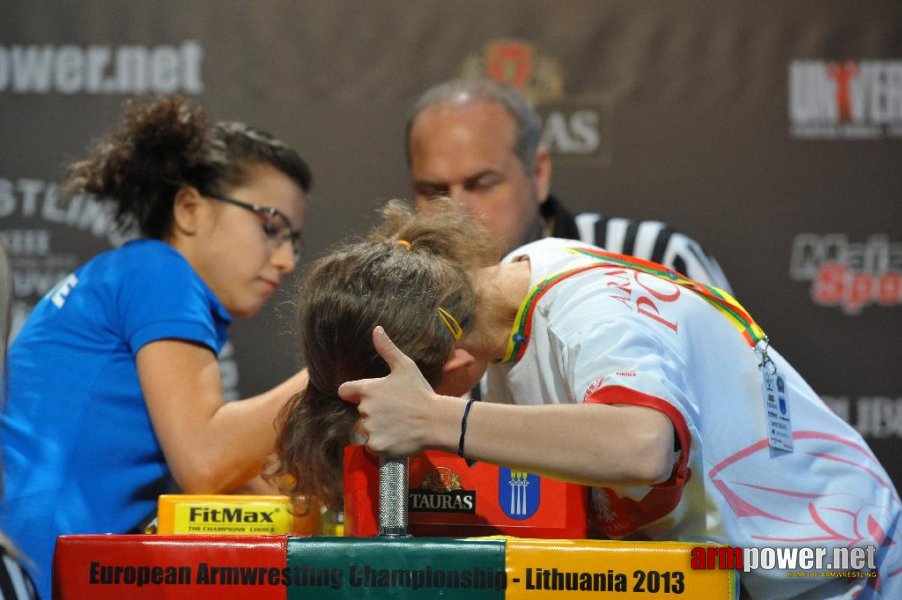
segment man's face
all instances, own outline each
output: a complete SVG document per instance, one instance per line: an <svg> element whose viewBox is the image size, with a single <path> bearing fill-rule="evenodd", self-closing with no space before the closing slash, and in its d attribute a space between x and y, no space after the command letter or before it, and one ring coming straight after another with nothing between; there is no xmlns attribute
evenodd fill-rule
<svg viewBox="0 0 902 600"><path fill-rule="evenodd" d="M421 210L427 210L431 200L438 196L450 196L473 214L495 235L501 250L504 254L524 243L541 237L542 224L539 215L539 206L547 196L550 173L550 163L544 149L538 153L535 168L529 173L514 152L516 127L514 121L502 107L492 103L482 102L461 106L435 106L427 108L418 115L411 130L410 146L411 156L411 175L416 205Z"/></svg>

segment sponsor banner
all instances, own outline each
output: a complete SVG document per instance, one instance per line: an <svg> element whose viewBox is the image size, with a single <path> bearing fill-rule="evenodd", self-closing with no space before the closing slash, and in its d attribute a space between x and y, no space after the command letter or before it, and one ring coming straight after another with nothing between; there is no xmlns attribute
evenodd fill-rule
<svg viewBox="0 0 902 600"><path fill-rule="evenodd" d="M563 69L559 60L540 51L530 40L512 38L494 40L485 44L480 52L466 56L459 72L462 77L487 78L504 83L521 91L532 101L542 120L541 141L558 164L581 165L595 167L609 166L611 161L611 140L612 124L610 103L603 98L590 96L572 97L565 93Z"/></svg>
<svg viewBox="0 0 902 600"><path fill-rule="evenodd" d="M34 178L0 178L0 217L5 225L0 231L0 241L8 253L12 276L13 302L11 313L10 340L14 339L35 303L65 278L83 262L85 253L95 253L120 245L134 236L133 232L118 230L114 220L114 205L87 194L77 194L65 200L57 183Z"/></svg>
<svg viewBox="0 0 902 600"><path fill-rule="evenodd" d="M889 441L902 439L902 395L896 397L882 396L858 396L854 400L847 396L822 396L822 400L838 415L849 423L864 437L870 441L874 440ZM893 462L888 462L884 465L889 469L893 466Z"/></svg>
<svg viewBox="0 0 902 600"><path fill-rule="evenodd" d="M902 138L902 60L851 60L837 61L815 60L795 60L789 64L789 111L791 136L796 139L839 139L876 140L888 138Z"/></svg>
<svg viewBox="0 0 902 600"><path fill-rule="evenodd" d="M286 565L287 537L274 535L258 536L72 535L59 537L55 551L53 569L53 598L60 600L102 600L178 598L284 599L287 593L282 583Z"/></svg>
<svg viewBox="0 0 902 600"><path fill-rule="evenodd" d="M893 242L886 234L873 234L862 242L852 242L846 234L839 233L819 234L801 233L794 236L790 265L790 278L795 281L811 282L811 300L815 305L838 308L843 314L850 316L860 315L867 307L897 307L902 305L902 242Z"/></svg>
<svg viewBox="0 0 902 600"><path fill-rule="evenodd" d="M695 544L675 542L634 542L575 540L510 540L507 545L508 598L647 598L651 597L712 598L726 599L737 598L739 581L735 571L701 571L688 569L688 553ZM716 572L722 576L709 577Z"/></svg>
<svg viewBox="0 0 902 600"><path fill-rule="evenodd" d="M486 539L459 540L434 538L382 539L305 538L280 536L208 536L84 535L60 537L54 565L54 597L62 600L88 598L100 599L177 597L184 598L285 598L290 599L415 598L508 599L531 598L683 598L689 600L728 599L738 598L738 573L734 569L690 569L690 552L697 544L670 542L637 542L578 540Z"/></svg>
<svg viewBox="0 0 902 600"><path fill-rule="evenodd" d="M436 451L424 451L409 458L408 532L417 537L436 536L458 537L501 534L523 537L584 538L587 530L586 489L582 486L482 462L468 465L466 460L453 454ZM347 535L359 538L378 534L379 475L377 459L361 445L347 446L344 453L344 515Z"/></svg>
<svg viewBox="0 0 902 600"><path fill-rule="evenodd" d="M612 147L611 134L613 130L612 109L610 103L599 97L569 97L563 100L548 102L536 106L542 120L542 142L557 163L572 166L603 167L610 166L612 159Z"/></svg>
<svg viewBox="0 0 902 600"><path fill-rule="evenodd" d="M475 514L477 503L477 491L473 489L462 489L460 477L448 466L439 466L434 469L426 472L419 486L409 490L408 504L410 512L428 512L456 514Z"/></svg>
<svg viewBox="0 0 902 600"><path fill-rule="evenodd" d="M179 93L193 95L202 94L205 88L202 75L204 48L196 40L188 40L176 45L129 45L115 46L96 44L81 46L72 44L0 46L0 93L27 94L58 94L119 95Z"/></svg>
<svg viewBox="0 0 902 600"><path fill-rule="evenodd" d="M15 2L0 49L0 89L7 151L0 172L0 241L12 250L16 295L12 308L15 331L36 301L92 254L115 245L107 215L87 197L64 205L50 178L69 150L81 147L110 123L100 116L129 94L174 92L199 97L215 117L237 118L261 125L298 146L314 167L317 188L310 212L311 257L360 227L375 198L406 194L401 112L428 86L451 76L490 76L520 87L532 98L543 118L543 138L555 161L552 188L570 210L662 220L698 239L720 261L738 292L780 336L776 346L797 357L804 376L832 407L861 431L898 482L902 416L899 370L858 368L883 364L899 354L899 249L900 132L899 13L887 4L860 11L839 2L821 3L800 19L797 9L743 10L692 3L679 6L595 3L542 15L507 0L480 12L479 27L462 11L434 2L416 6L367 8L342 2L305 7L302 19L289 2L270 9L183 7L165 0L152 10L93 0L55 11ZM275 317L263 325L238 321L233 327L244 390L267 389L277 379L280 356L294 351L293 330ZM781 292L771 268L787 261L785 240L810 236L792 254L794 289L812 300ZM239 371L232 345L225 346L221 365L226 396L238 397ZM494 481L476 494L479 502L506 500L504 516L512 520L511 488ZM346 36L349 25L377 22L400 28L399 36ZM752 14L762 24L741 36L711 35L742 28ZM228 18L248 25L237 38L221 26ZM834 231L842 234L803 234L799 231ZM825 310L803 310L809 301ZM503 30L517 38L495 37Z"/></svg>
<svg viewBox="0 0 902 600"><path fill-rule="evenodd" d="M291 585L288 589L288 599L317 597L324 600L365 597L370 598L404 598L437 597L453 599L505 598L507 579L505 568L505 543L500 540L404 539L356 539L318 538L309 539L289 538L287 567L290 571L311 574L314 585Z"/></svg>
<svg viewBox="0 0 902 600"><path fill-rule="evenodd" d="M291 501L287 496L243 495L185 495L168 494L159 496L157 534L285 534L294 532L294 520Z"/></svg>

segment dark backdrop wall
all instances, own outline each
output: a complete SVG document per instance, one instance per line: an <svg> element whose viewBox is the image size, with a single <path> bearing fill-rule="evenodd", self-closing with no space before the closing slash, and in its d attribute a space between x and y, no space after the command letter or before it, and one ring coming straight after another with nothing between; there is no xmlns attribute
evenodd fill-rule
<svg viewBox="0 0 902 600"><path fill-rule="evenodd" d="M10 253L15 277L14 327L18 327L38 298L74 267L97 252L121 242L102 204L85 197L64 204L57 193L64 166L114 121L125 98L138 94L175 92L198 98L215 117L250 121L295 144L310 161L317 181L306 233L311 258L367 224L378 200L409 195L402 136L407 109L424 87L454 76L489 75L524 88L544 115L544 136L556 160L552 187L572 209L664 221L691 234L720 260L739 298L824 399L866 436L898 483L902 478L902 233L902 10L897 3L818 0L707 3L701 0L437 1L324 2L285 0L216 2L160 0L151 3L87 0L65 3L3 0L0 21L0 238ZM259 392L297 368L290 291L284 291L261 316L237 324L223 360L226 387L234 398Z"/></svg>

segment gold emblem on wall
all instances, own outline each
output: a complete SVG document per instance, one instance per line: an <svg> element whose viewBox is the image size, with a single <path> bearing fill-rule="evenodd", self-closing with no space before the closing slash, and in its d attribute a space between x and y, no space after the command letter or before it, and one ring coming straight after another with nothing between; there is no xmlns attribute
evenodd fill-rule
<svg viewBox="0 0 902 600"><path fill-rule="evenodd" d="M519 89L533 103L542 118L542 140L557 163L562 165L609 166L611 159L611 116L610 102L598 97L568 97L564 88L564 71L559 61L555 58L542 54L531 41L514 38L505 38L488 42L480 51L464 58L460 73L463 78L485 77Z"/></svg>

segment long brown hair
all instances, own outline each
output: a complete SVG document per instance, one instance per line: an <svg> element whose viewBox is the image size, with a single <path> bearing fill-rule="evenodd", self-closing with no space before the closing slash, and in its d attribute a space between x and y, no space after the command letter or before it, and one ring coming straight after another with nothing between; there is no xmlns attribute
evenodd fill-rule
<svg viewBox="0 0 902 600"><path fill-rule="evenodd" d="M438 210L416 215L401 201L390 201L382 211L384 222L366 240L345 246L318 261L300 287L300 340L310 379L307 389L283 408L277 445L279 463L273 478L283 484L287 493L316 495L334 509L341 505L343 448L349 443L358 415L356 406L340 400L336 389L345 381L386 376L390 370L374 349L371 336L376 325L382 325L397 346L415 362L428 382L437 384L455 341L438 314L439 306L453 315L466 332L472 323L476 307L476 294L468 271L493 263L498 252L488 233L474 224L447 201L439 201Z"/></svg>

